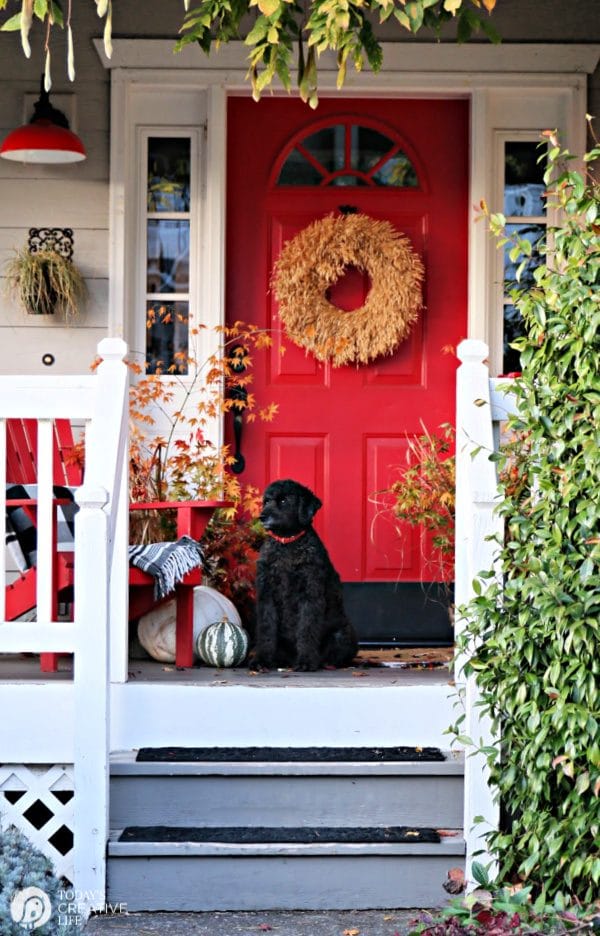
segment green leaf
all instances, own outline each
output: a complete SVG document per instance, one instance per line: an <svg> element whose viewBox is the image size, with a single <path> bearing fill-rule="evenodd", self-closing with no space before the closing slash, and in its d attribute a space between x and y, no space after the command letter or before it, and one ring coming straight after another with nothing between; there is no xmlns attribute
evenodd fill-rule
<svg viewBox="0 0 600 936"><path fill-rule="evenodd" d="M476 883L485 888L489 887L490 883L490 879L486 869L482 864L476 861L473 861L471 867L471 873Z"/></svg>
<svg viewBox="0 0 600 936"><path fill-rule="evenodd" d="M0 28L0 31L19 31L21 27L21 14L17 13L4 22Z"/></svg>
<svg viewBox="0 0 600 936"><path fill-rule="evenodd" d="M246 45L255 45L264 40L270 28L269 21L263 16L259 16L254 25L246 37L245 42Z"/></svg>

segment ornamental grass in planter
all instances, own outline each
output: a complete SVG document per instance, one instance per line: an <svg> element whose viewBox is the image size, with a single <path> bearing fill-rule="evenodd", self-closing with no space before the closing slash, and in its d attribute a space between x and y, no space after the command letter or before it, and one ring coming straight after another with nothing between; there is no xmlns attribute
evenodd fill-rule
<svg viewBox="0 0 600 936"><path fill-rule="evenodd" d="M22 307L28 314L43 315L61 313L67 321L76 316L87 294L84 278L79 270L73 262L52 249L41 250L33 253L25 246L16 252L14 257L7 262L5 270L8 292L17 296Z"/></svg>

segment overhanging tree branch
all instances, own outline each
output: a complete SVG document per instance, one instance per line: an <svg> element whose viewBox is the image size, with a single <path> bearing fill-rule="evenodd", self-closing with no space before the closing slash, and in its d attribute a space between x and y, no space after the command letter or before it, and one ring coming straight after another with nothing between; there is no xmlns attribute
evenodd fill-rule
<svg viewBox="0 0 600 936"><path fill-rule="evenodd" d="M204 0L189 10L189 0L183 0L184 15L176 51L196 42L207 55L213 47L242 38L249 47L248 76L255 100L278 79L286 91L291 91L293 61L295 55L297 68L295 84L302 99L313 107L317 106L318 60L322 52L333 51L337 57L337 87L343 87L349 63L359 72L366 64L376 73L383 65L382 47L375 35L374 26L395 18L401 28L415 34L426 27L438 34L445 23L455 19L457 42L465 41L480 30L494 43L500 39L489 17L498 0L310 0L306 6L297 0ZM19 32L24 55L31 56L30 33L35 18L46 26L44 43L46 91L51 87L50 56L52 30L56 27L67 30L67 68L69 79L74 81L75 71L69 0L0 0L0 11L19 5L21 9L3 21L0 30ZM94 0L99 17L104 21L104 44L107 57L111 56L112 18L112 0Z"/></svg>

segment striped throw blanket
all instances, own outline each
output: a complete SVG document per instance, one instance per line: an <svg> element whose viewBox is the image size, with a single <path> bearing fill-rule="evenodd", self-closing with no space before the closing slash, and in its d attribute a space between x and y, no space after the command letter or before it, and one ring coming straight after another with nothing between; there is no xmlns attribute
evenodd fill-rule
<svg viewBox="0 0 600 936"><path fill-rule="evenodd" d="M154 594L156 599L162 599L171 592L187 573L202 566L203 556L199 543L187 536L183 536L177 542L160 543L129 547L129 563L151 575L155 578Z"/></svg>
<svg viewBox="0 0 600 936"><path fill-rule="evenodd" d="M7 504L5 523L5 541L17 569L22 572L37 565L37 530L31 514L23 506L11 506ZM71 501L70 503L57 505L57 546L60 551L72 551L74 547L74 517L79 507L74 502L73 489L61 486L53 486L53 496L58 499ZM6 500L37 500L37 484L25 485L8 483L6 487Z"/></svg>
<svg viewBox="0 0 600 936"><path fill-rule="evenodd" d="M129 562L155 578L155 599L161 599L170 593L189 571L203 566L203 555L199 543L185 535L176 542L160 543L129 547ZM7 505L6 512L5 542L18 570L24 572L37 564L37 530L31 514L24 507ZM71 552L74 548L74 518L78 508L74 501L74 489L55 485L53 492L55 499L67 500L71 503L57 505L57 550ZM6 500L37 500L37 485L22 485L6 484Z"/></svg>

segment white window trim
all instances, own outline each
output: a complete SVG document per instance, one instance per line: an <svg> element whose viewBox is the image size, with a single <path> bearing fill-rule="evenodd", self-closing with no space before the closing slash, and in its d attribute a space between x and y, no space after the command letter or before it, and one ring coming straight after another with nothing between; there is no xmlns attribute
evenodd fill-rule
<svg viewBox="0 0 600 936"><path fill-rule="evenodd" d="M398 97L463 97L471 102L469 213L468 331L466 337L482 339L490 345L495 364L502 349L498 345L497 298L493 286L496 274L496 249L484 224L472 224L472 207L484 200L491 206L496 202L499 173L504 173L498 159L499 133L514 138L519 132L535 133L541 103L566 144L575 154L584 152L586 136L586 74L593 71L600 56L600 45L477 45L384 43L384 70L376 76L369 72L349 73L344 90L345 96ZM241 43L229 43L208 59L191 45L174 57L171 40L115 39L111 61L105 57L101 40L93 40L103 64L112 70L111 166L110 187L110 334L130 338L131 323L127 319L127 310L132 308L132 285L126 251L138 222L132 207L131 93L145 89L150 94L159 89L195 91L207 95L207 130L205 150L205 195L202 208L202 241L200 252L201 316L208 327L225 322L226 103L228 95L249 94L246 73L247 48ZM335 61L323 55L320 65L321 96L335 95Z"/></svg>

